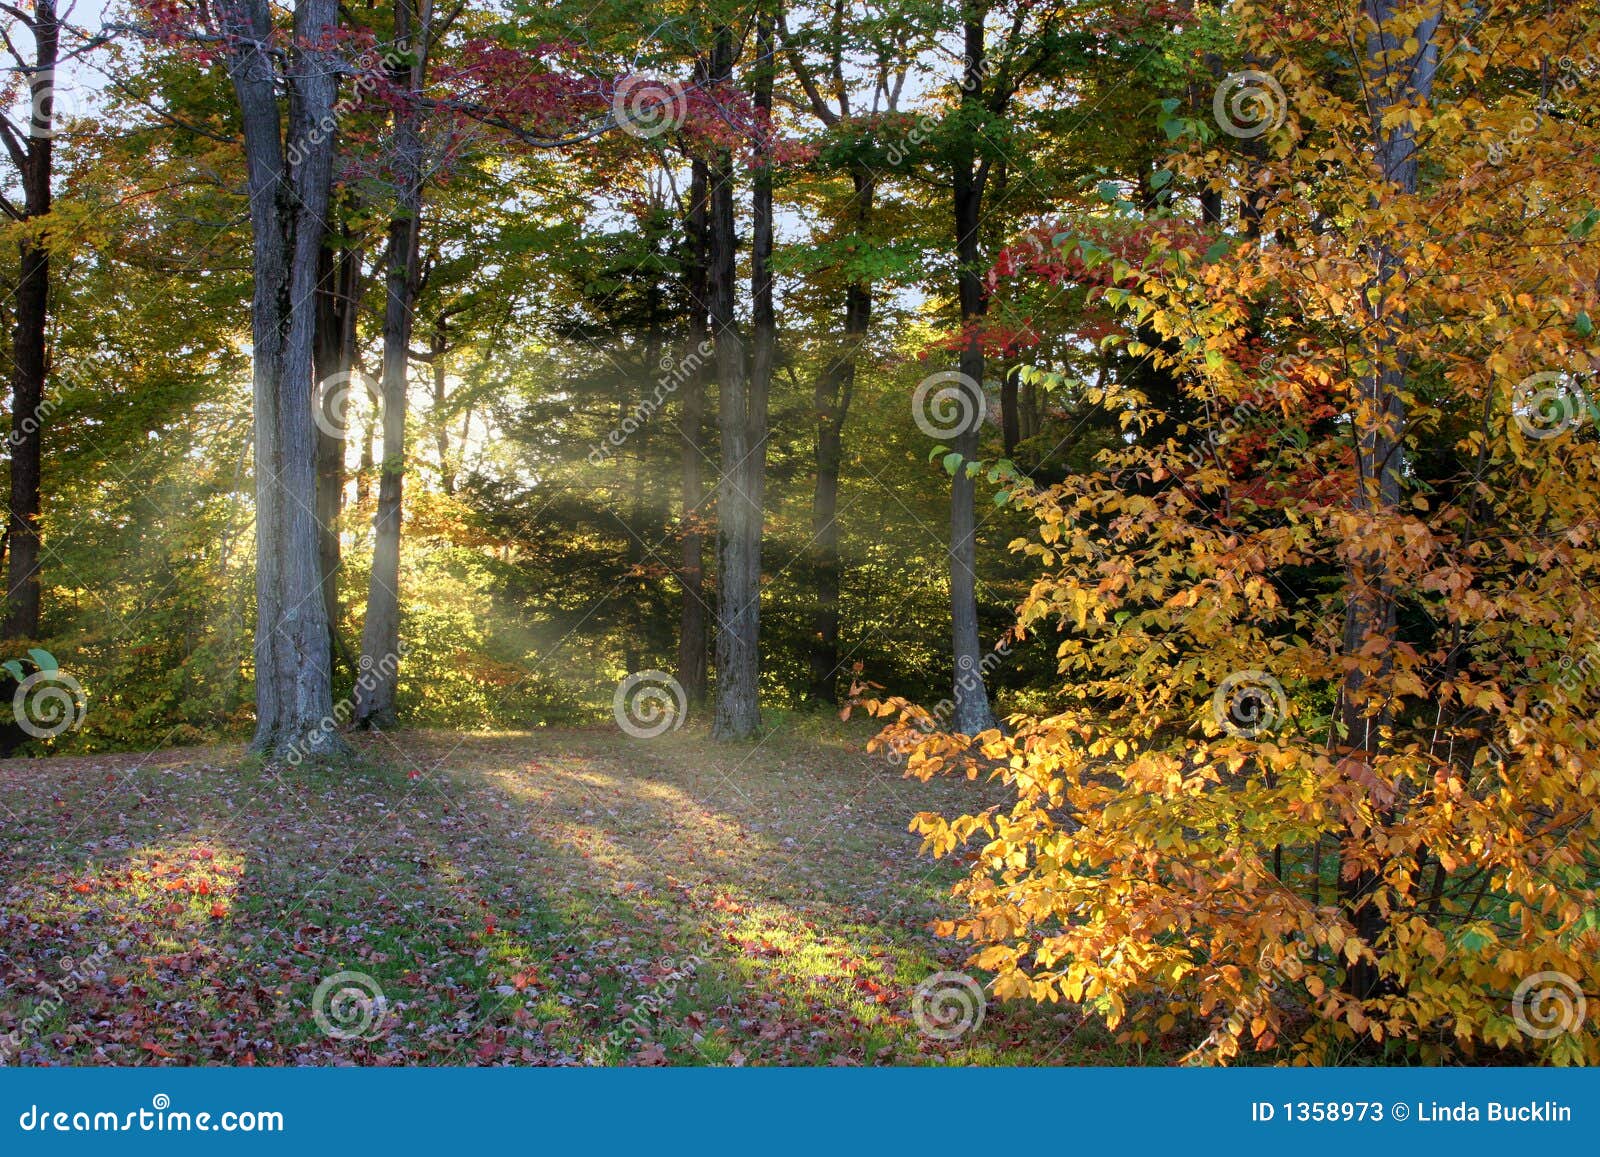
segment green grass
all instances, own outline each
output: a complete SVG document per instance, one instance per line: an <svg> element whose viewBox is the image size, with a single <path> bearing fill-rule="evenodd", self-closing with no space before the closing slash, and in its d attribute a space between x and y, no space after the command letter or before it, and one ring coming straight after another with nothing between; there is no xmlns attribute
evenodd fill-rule
<svg viewBox="0 0 1600 1157"><path fill-rule="evenodd" d="M917 810L968 810L992 801L992 789L960 780L912 783L844 736L782 730L756 745L723 747L687 731L645 741L598 729L484 736L418 732L367 738L356 766L273 769L228 748L0 763L0 1036L20 1035L7 1064L172 1064L1122 1064L1165 1059L1120 1048L1095 1018L1076 1008L987 1003L983 1024L947 1042L920 1031L911 1014L913 990L933 972L962 969L966 948L931 935L928 922L953 913L947 890L958 869L925 858L905 825ZM319 1023L317 986L343 970L369 979ZM104 942L106 957L57 1000L46 989ZM328 1026L363 1029L353 1038L329 1034Z"/></svg>

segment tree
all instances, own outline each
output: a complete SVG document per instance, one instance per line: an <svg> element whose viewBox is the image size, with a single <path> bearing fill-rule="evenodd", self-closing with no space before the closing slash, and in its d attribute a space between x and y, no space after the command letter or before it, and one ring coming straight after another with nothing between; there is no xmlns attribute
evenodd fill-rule
<svg viewBox="0 0 1600 1157"><path fill-rule="evenodd" d="M715 709L712 734L726 740L752 737L760 728L760 584L767 427L767 407L776 337L772 306L771 257L773 237L770 151L758 145L752 164L752 353L748 356L736 312L735 154L727 145L716 150L710 169L710 315L717 360L722 467L718 493L718 563ZM772 106L772 17L764 9L759 18L754 104L763 131ZM736 53L733 28L724 24L716 29L707 80L714 87L731 88Z"/></svg>
<svg viewBox="0 0 1600 1157"><path fill-rule="evenodd" d="M986 361L982 324L988 311L984 243L986 192L1005 154L994 146L1021 88L1050 65L1058 49L1055 7L1021 0L1008 5L989 0L959 0L958 30L961 46L961 70L948 150L957 295L962 338L958 363L965 408L975 417L982 416ZM952 471L950 518L950 597L955 709L952 724L957 731L974 736L995 726L984 678L984 651L978 630L976 481L968 464L978 460L982 421L964 421L950 445L959 462ZM1012 17L1006 32L991 46L988 20L995 14ZM1015 392L1010 391L1006 430L1015 431Z"/></svg>
<svg viewBox="0 0 1600 1157"><path fill-rule="evenodd" d="M814 588L807 696L815 702L833 707L838 703L841 571L838 500L844 429L853 395L859 355L870 325L873 300L873 216L880 177L868 149L878 114L896 114L911 55L905 44L918 36L915 24L890 14L864 13L861 37L868 41L876 67L865 109L856 106L844 62L853 45L843 0L834 0L826 25L819 20L806 37L792 34L780 10L779 17L782 46L807 108L833 139L842 158L835 162L848 178L850 188L839 231L848 248L841 272L844 283L839 338L831 347L814 381L815 465L809 567ZM811 38L818 39L825 63L814 68L805 51ZM817 77L822 68L830 80L826 92Z"/></svg>
<svg viewBox="0 0 1600 1157"><path fill-rule="evenodd" d="M1583 15L1497 10L1470 22L1425 0L1364 4L1330 27L1285 19L1280 5L1238 5L1234 59L1261 65L1224 78L1215 106L1179 120L1167 171L1220 191L1249 179L1257 211L1232 234L1173 229L1118 257L1079 232L1062 234L1063 258L1113 270L1097 298L1122 313L1124 329L1105 338L1170 369L1192 414L1159 440L1136 437L1173 417L1111 382L1097 395L1131 434L1102 453L1097 469L1041 488L1013 478L1011 498L1039 523L1022 547L1042 570L1020 608L1018 630L1059 630L1061 710L989 737L980 753L945 735L923 741L910 770L993 769L1016 794L1009 808L916 822L935 852L983 843L961 891L973 912L948 928L974 939L1002 997L1089 1000L1138 1041L1192 1027L1209 1058L1287 1043L1312 1062L1378 1046L1433 1060L1512 1048L1564 1063L1600 1058L1592 1022L1541 1033L1529 1023L1544 983L1580 992L1600 982L1595 921L1597 645L1590 594L1600 563L1592 538L1599 450L1578 385L1593 372L1599 218L1579 159L1594 147L1595 95L1574 76L1561 85L1540 61L1581 55ZM1254 134L1266 147L1248 152L1213 143Z"/></svg>
<svg viewBox="0 0 1600 1157"><path fill-rule="evenodd" d="M16 61L17 75L27 77L32 116L25 132L0 115L0 134L21 186L22 206L0 201L7 217L28 227L21 239L11 353L10 493L5 535L7 560L5 613L0 623L0 636L9 641L38 637L40 624L40 564L41 447L46 417L44 394L48 370L47 332L50 289L50 253L44 231L52 206L52 156L55 131L55 78L61 31L54 0L35 0L33 15L5 4L6 18L26 26L33 42L31 57L23 57L9 33L4 40Z"/></svg>
<svg viewBox="0 0 1600 1157"><path fill-rule="evenodd" d="M708 686L708 632L704 553L703 473L706 378L703 351L711 337L707 306L709 297L710 221L709 165L702 155L691 157L691 177L685 226L687 250L683 278L683 298L689 319L684 357L693 361L683 388L679 422L681 510L679 580L682 590L680 607L677 676L691 708L705 703Z"/></svg>
<svg viewBox="0 0 1600 1157"><path fill-rule="evenodd" d="M380 470L374 546L355 699L355 720L362 727L386 727L395 724L395 696L400 660L400 546L411 335L419 281L418 257L423 206L424 157L418 101L425 80L433 30L431 0L424 0L417 11L409 0L396 0L388 79L397 91L389 167L395 186L395 206L388 226L383 339L382 390L383 456Z"/></svg>
<svg viewBox="0 0 1600 1157"><path fill-rule="evenodd" d="M320 387L317 399L321 412L317 435L317 517L319 528L319 574L329 631L331 654L354 670L356 666L344 645L339 628L341 616L339 590L341 547L339 524L344 505L347 434L340 409L348 393L328 386L333 382L349 382L356 373L359 306L365 279L362 241L343 220L337 233L331 227L325 240L318 282L318 310L313 370Z"/></svg>
<svg viewBox="0 0 1600 1157"><path fill-rule="evenodd" d="M333 729L328 625L321 587L316 511L316 441L312 407L317 281L328 209L334 147L331 132L339 66L331 41L339 25L335 0L297 0L294 10L294 42L282 58L268 47L275 33L267 0L220 0L213 10L241 115L253 242L252 319L257 533L255 674L257 718L254 748L271 756L339 754L345 747ZM279 90L290 93L287 119L280 108ZM289 146L297 149L297 163L290 163Z"/></svg>

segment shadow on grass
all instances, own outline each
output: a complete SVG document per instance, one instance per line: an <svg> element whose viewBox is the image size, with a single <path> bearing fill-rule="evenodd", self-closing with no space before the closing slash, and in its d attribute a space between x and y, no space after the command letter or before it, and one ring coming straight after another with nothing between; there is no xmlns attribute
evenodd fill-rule
<svg viewBox="0 0 1600 1157"><path fill-rule="evenodd" d="M265 769L219 749L143 768L125 757L0 767L0 814L9 830L1 856L0 1038L44 1011L8 1064L1130 1063L1136 1060L1079 1011L987 1003L983 1023L947 1042L920 1032L911 1015L913 989L931 973L958 966L965 949L933 937L925 924L950 909L944 892L952 870L920 858L904 823L915 810L958 803L968 784L927 793L857 753L776 739L756 750L719 750L689 734L644 743L599 732L492 737L401 733L365 743L368 761L346 768ZM41 986L104 942L110 952L72 993L55 1002Z"/></svg>

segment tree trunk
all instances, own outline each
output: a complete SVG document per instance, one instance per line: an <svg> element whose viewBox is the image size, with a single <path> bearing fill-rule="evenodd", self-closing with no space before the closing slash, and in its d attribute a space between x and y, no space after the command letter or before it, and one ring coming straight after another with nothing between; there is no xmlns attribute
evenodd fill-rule
<svg viewBox="0 0 1600 1157"><path fill-rule="evenodd" d="M447 391L445 353L448 349L447 320L442 314L435 322L429 349L433 382L433 417L435 445L439 457L441 490L448 496L454 496L456 487L456 472L451 456L450 435L446 411Z"/></svg>
<svg viewBox="0 0 1600 1157"><path fill-rule="evenodd" d="M846 288L841 349L817 380L813 398L817 424L816 473L812 507L811 567L816 599L812 614L808 694L811 701L832 707L838 704L841 567L837 513L839 477L843 455L842 434L852 397L859 351L869 327L872 303L870 282L854 281ZM856 233L861 236L871 216L876 185L872 172L861 166L851 171L855 195Z"/></svg>
<svg viewBox="0 0 1600 1157"><path fill-rule="evenodd" d="M361 670L355 686L355 716L358 727L393 727L400 655L399 634L400 551L409 357L413 312L418 290L418 256L422 202L422 146L418 108L410 95L420 90L425 73L430 6L423 0L420 21L415 18L411 0L398 0L395 9L395 47L401 61L391 71L391 81L406 91L394 113L393 173L397 187L397 204L388 229L388 262L383 336L382 395L383 458L379 468L378 500L374 523L374 550L362 637Z"/></svg>
<svg viewBox="0 0 1600 1157"><path fill-rule="evenodd" d="M10 502L7 526L9 553L6 587L7 601L0 634L6 641L38 638L40 625L40 583L39 578L42 445L42 429L47 416L43 403L48 366L47 331L50 280L49 253L41 230L21 242L11 356L12 430L10 437ZM59 40L59 23L54 0L36 0L30 26L35 41L34 70L31 80L33 114L27 139L22 141L7 127L4 140L22 184L24 224L47 217L51 210L53 87Z"/></svg>
<svg viewBox="0 0 1600 1157"><path fill-rule="evenodd" d="M319 529L319 571L332 655L354 671L355 666L339 634L340 608L338 589L341 551L338 522L343 510L346 436L337 409L339 402L334 390L325 388L318 391L324 418L317 425L317 514ZM313 368L317 381L346 380L354 364L356 332L356 303L361 264L360 252L350 244L351 236L345 225L340 246L324 245L319 271L318 311Z"/></svg>
<svg viewBox="0 0 1600 1157"><path fill-rule="evenodd" d="M252 316L257 536L257 624L255 646L257 725L254 747L271 758L337 755L345 749L332 725L328 624L320 589L312 387L316 284L329 198L333 146L318 126L332 117L338 68L326 49L337 26L337 0L298 0L295 11L295 39L289 62L291 166L283 143L275 68L266 46L274 40L267 0L219 0L216 10L228 40L227 66L241 112L253 238Z"/></svg>
<svg viewBox="0 0 1600 1157"><path fill-rule="evenodd" d="M702 461L704 457L703 436L706 375L703 352L710 333L707 316L709 293L709 171L705 160L696 157L692 165L688 227L690 254L685 287L689 307L688 346L685 357L690 360L684 388L679 430L682 503L681 549L679 575L682 588L677 673L690 707L703 706L707 695L707 605L705 596L703 515L700 509L704 498Z"/></svg>
<svg viewBox="0 0 1600 1157"><path fill-rule="evenodd" d="M954 672L954 731L971 735L995 726L981 669L983 656L977 621L975 480L968 475L963 463L977 458L981 426L971 422L953 441L952 448L963 460L952 481L950 528L950 586ZM977 329L987 310L979 232L987 167L978 157L976 146L968 134L955 157L953 200L960 316L966 339L959 358L960 372L982 389L986 358ZM981 105L984 64L984 30L981 18L968 18L964 28L965 48L962 105Z"/></svg>
<svg viewBox="0 0 1600 1157"><path fill-rule="evenodd" d="M1019 401L1019 367L1011 367L1005 371L1001 384L1001 404L1003 453L1008 459L1013 455L1021 438L1022 425Z"/></svg>
<svg viewBox="0 0 1600 1157"><path fill-rule="evenodd" d="M759 655L760 567L767 389L771 374L775 335L771 287L772 205L770 172L758 155L752 182L752 293L753 355L748 371L735 313L735 236L733 160L728 150L721 150L712 171L711 319L716 337L722 466L719 494L719 558L716 655L717 673L713 737L747 739L759 731ZM758 109L771 109L771 24L766 22L758 34L760 62L754 103ZM731 81L733 54L732 32L718 28L710 78L713 85Z"/></svg>
<svg viewBox="0 0 1600 1157"><path fill-rule="evenodd" d="M1354 404L1355 476L1353 507L1364 523L1381 523L1396 516L1401 502L1404 445L1406 369L1400 337L1406 323L1402 296L1403 264L1387 241L1380 237L1370 246L1373 271L1368 293L1372 368L1362 379ZM1356 548L1347 561L1343 654L1351 661L1340 690L1341 762L1353 771L1370 768L1383 755L1389 652L1396 639L1398 593L1381 551ZM1380 197L1408 197L1417 191L1417 161L1414 131L1404 118L1387 128L1383 121L1389 109L1430 99L1437 60L1436 34L1441 17L1435 4L1415 31L1415 52L1406 52L1407 35L1396 35L1396 16L1409 9L1407 25L1420 7L1415 0L1364 0L1364 11L1375 26L1366 47L1370 120L1377 164L1387 187ZM1382 870L1365 868L1340 876L1341 903L1362 941L1376 953L1389 925L1374 896L1382 883ZM1379 969L1369 960L1352 963L1346 977L1346 992L1362 1000L1378 995L1385 986ZM1376 690L1367 691L1371 676L1362 667L1375 640L1380 642ZM1378 808L1380 826L1392 818L1389 809ZM1371 836L1350 832L1351 844Z"/></svg>

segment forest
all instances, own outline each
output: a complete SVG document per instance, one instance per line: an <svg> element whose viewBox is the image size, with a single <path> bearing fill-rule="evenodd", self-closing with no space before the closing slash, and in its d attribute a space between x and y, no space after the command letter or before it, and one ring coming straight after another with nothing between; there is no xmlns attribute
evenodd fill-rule
<svg viewBox="0 0 1600 1157"><path fill-rule="evenodd" d="M1600 485L1600 3L1575 0L0 0L0 420L6 501L0 559L0 801L0 1065L1591 1065L1600 1054Z"/></svg>

